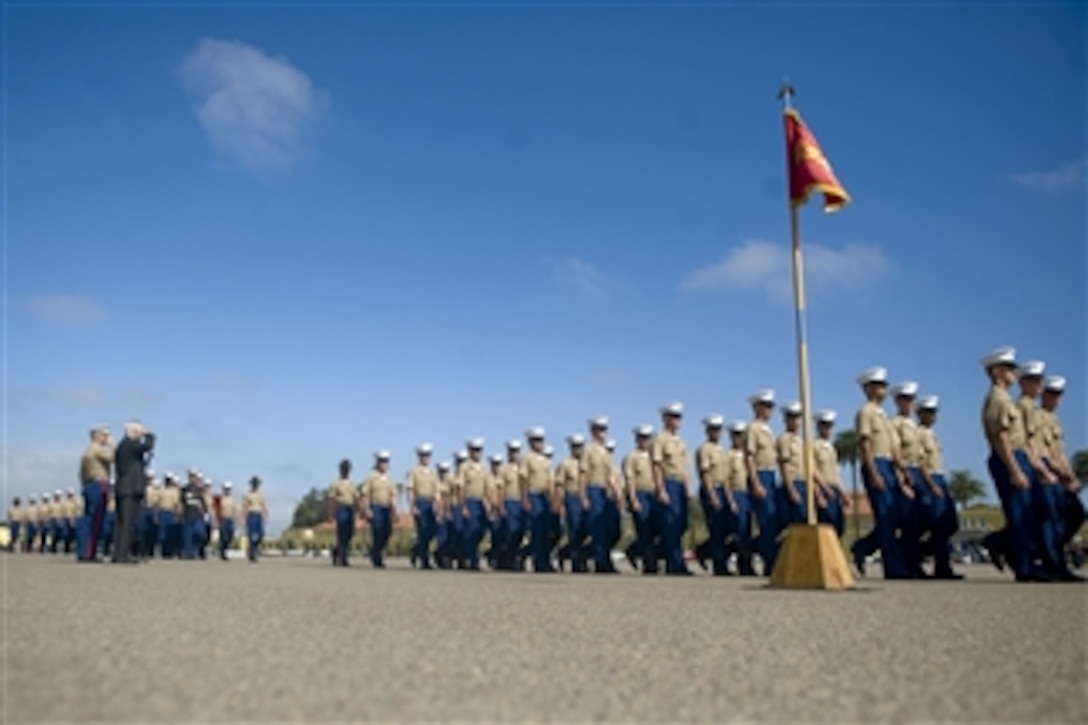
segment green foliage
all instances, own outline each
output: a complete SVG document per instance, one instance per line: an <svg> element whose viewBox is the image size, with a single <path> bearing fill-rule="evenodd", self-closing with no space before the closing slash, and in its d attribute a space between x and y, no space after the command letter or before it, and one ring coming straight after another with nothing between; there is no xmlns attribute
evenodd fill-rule
<svg viewBox="0 0 1088 725"><path fill-rule="evenodd" d="M835 436L834 444L840 463L854 466L859 462L860 456L860 447L858 437L855 430L843 430Z"/></svg>
<svg viewBox="0 0 1088 725"><path fill-rule="evenodd" d="M1083 484L1088 485L1088 449L1083 449L1075 452L1072 458L1072 464L1075 476Z"/></svg>
<svg viewBox="0 0 1088 725"><path fill-rule="evenodd" d="M972 476L969 470L953 470L948 483L949 493L954 501L963 509L967 508L973 500L985 498L986 493L984 485Z"/></svg>
<svg viewBox="0 0 1088 725"><path fill-rule="evenodd" d="M292 528L309 528L328 520L328 504L326 491L312 488L297 505L294 511L292 521Z"/></svg>

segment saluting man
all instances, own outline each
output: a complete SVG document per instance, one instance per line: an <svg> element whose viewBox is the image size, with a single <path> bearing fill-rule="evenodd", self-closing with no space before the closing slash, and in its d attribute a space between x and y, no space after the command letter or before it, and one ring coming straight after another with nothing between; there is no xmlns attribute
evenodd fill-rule
<svg viewBox="0 0 1088 725"><path fill-rule="evenodd" d="M780 501L780 527L784 528L791 524L803 523L807 521L807 495L806 484L803 478L803 450L802 439L799 433L803 411L800 402L792 402L783 407L783 416L785 429L776 441L777 458L781 476Z"/></svg>
<svg viewBox="0 0 1088 725"><path fill-rule="evenodd" d="M530 449L522 459L519 473L522 493L522 506L529 520L531 555L534 573L551 573L556 571L550 562L553 504L553 479L550 462L545 453L545 430L539 427L532 427L526 431L525 436Z"/></svg>
<svg viewBox="0 0 1088 725"><path fill-rule="evenodd" d="M916 407L918 422L918 441L920 461L920 472L929 493L929 515L930 547L934 562L934 577L940 579L961 579L962 575L956 574L951 567L949 541L959 528L958 516L947 486L943 470L943 455L939 440L933 429L937 419L939 400L937 395L926 395L917 400Z"/></svg>
<svg viewBox="0 0 1088 725"><path fill-rule="evenodd" d="M260 489L262 482L258 476L252 476L249 482L250 489L242 498L241 506L246 525L248 546L247 553L250 563L257 563L264 536L266 522L269 514L266 500Z"/></svg>
<svg viewBox="0 0 1088 725"><path fill-rule="evenodd" d="M392 524L396 516L395 504L396 486L388 472L391 457L389 451L383 449L375 453L375 465L364 480L361 486L360 506L371 527L371 539L370 556L372 564L377 568L384 568L384 552L392 532Z"/></svg>
<svg viewBox="0 0 1088 725"><path fill-rule="evenodd" d="M662 430L655 439L650 453L654 467L663 550L667 575L692 575L685 565L682 538L687 526L687 498L690 461L686 445L678 434L681 424L683 409L682 403L674 402L661 406Z"/></svg>
<svg viewBox="0 0 1088 725"><path fill-rule="evenodd" d="M331 518L334 522L336 533L336 543L331 561L334 566L349 566L349 557L351 542L354 535L357 502L357 489L350 479L352 467L350 460L344 458L339 464L339 477L330 484L327 496L329 502Z"/></svg>
<svg viewBox="0 0 1088 725"><path fill-rule="evenodd" d="M776 484L776 471L777 457L775 437L769 424L775 405L775 390L763 389L750 396L749 402L753 410L753 421L747 426L745 448L752 506L759 530L758 537L758 548L763 567L763 576L770 576L776 561L778 550L778 537L781 528L778 513L778 496Z"/></svg>
<svg viewBox="0 0 1088 725"><path fill-rule="evenodd" d="M413 544L411 555L413 566L417 563L422 569L431 570L431 542L435 538L437 526L437 499L439 492L439 478L430 465L433 446L429 443L423 443L416 447L417 464L407 473L405 483L408 494L410 511L416 525L416 538Z"/></svg>
<svg viewBox="0 0 1088 725"><path fill-rule="evenodd" d="M899 579L912 578L903 558L896 534L895 490L900 484L894 461L895 435L885 412L881 406L887 394L887 369L877 366L864 371L857 380L867 400L856 415L856 429L859 443L863 478L873 514L873 528L868 535L852 544L852 554L860 574L865 575L865 558L880 549L885 579Z"/></svg>
<svg viewBox="0 0 1088 725"><path fill-rule="evenodd" d="M1032 534L1034 523L1032 500L1032 487L1034 472L1028 450L1028 440L1022 408L1012 400L1008 389L1017 381L1016 348L1002 347L983 356L981 362L991 383L990 389L983 404L982 419L984 433L991 450L988 466L1003 507L1006 523L1005 531L1009 549L1009 561L1018 582L1052 581L1052 577L1034 564Z"/></svg>
<svg viewBox="0 0 1088 725"><path fill-rule="evenodd" d="M814 477L817 487L815 499L818 507L818 521L832 526L841 539L845 529L844 511L849 505L840 480L838 455L832 439L832 434L837 414L835 410L821 410L815 416L818 437L814 443L814 460L815 466Z"/></svg>
<svg viewBox="0 0 1088 725"><path fill-rule="evenodd" d="M468 459L462 466L460 477L463 500L462 512L465 519L465 544L463 556L468 569L475 571L480 569L479 550L484 533L487 519L484 501L488 482L488 472L481 460L485 443L482 438L474 438L467 442Z"/></svg>

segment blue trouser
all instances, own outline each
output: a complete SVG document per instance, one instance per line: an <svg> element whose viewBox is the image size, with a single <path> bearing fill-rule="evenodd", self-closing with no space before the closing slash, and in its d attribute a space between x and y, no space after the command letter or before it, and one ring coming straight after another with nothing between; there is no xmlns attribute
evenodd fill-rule
<svg viewBox="0 0 1088 725"><path fill-rule="evenodd" d="M951 498L943 474L936 473L932 475L933 482L944 492L941 497L930 495L929 513L930 547L934 562L934 573L939 576L946 575L952 573L950 557L950 539L958 530L959 524L954 502Z"/></svg>
<svg viewBox="0 0 1088 725"><path fill-rule="evenodd" d="M221 520L219 526L219 556L225 561L228 557L227 553L234 538L235 522L233 517Z"/></svg>
<svg viewBox="0 0 1088 725"><path fill-rule="evenodd" d="M450 534L450 522L447 517L436 524L435 541L436 557L441 565L445 558L450 556L449 548Z"/></svg>
<svg viewBox="0 0 1088 725"><path fill-rule="evenodd" d="M1085 507L1077 492L1066 489L1063 494L1062 506L1063 518L1063 523L1061 535L1061 547L1063 551L1084 524L1086 517Z"/></svg>
<svg viewBox="0 0 1088 725"><path fill-rule="evenodd" d="M181 551L181 558L186 559L192 559L196 558L197 550L202 534L203 526L203 522L200 518L190 517L185 517L183 521L181 534L182 540Z"/></svg>
<svg viewBox="0 0 1088 725"><path fill-rule="evenodd" d="M509 564L516 569L521 569L520 554L525 532L525 513L520 500L506 500L504 504L505 512L504 522L505 526L505 544L506 554L509 559Z"/></svg>
<svg viewBox="0 0 1088 725"><path fill-rule="evenodd" d="M98 555L98 541L102 527L102 519L106 509L106 488L98 481L83 481L83 516L79 517L79 529L76 556L78 560L84 562L92 560Z"/></svg>
<svg viewBox="0 0 1088 725"><path fill-rule="evenodd" d="M531 540L531 553L534 572L552 571L551 556L553 517L548 495L544 493L530 493L530 504L529 521Z"/></svg>
<svg viewBox="0 0 1088 725"><path fill-rule="evenodd" d="M662 541L662 547L667 573L679 573L687 570L682 549L682 540L686 527L686 491L683 482L667 477L663 482L669 498L669 504L657 503L657 508Z"/></svg>
<svg viewBox="0 0 1088 725"><path fill-rule="evenodd" d="M150 533L153 529L154 524L153 517L153 513L150 507L145 506L141 506L137 516L135 541L138 548L138 555L144 557L150 557L153 553L153 548L148 544L151 540Z"/></svg>
<svg viewBox="0 0 1088 725"><path fill-rule="evenodd" d="M465 555L466 551L465 540L465 519L463 511L463 502L451 502L449 509L449 537L448 544L452 559L461 567L467 566Z"/></svg>
<svg viewBox="0 0 1088 725"><path fill-rule="evenodd" d="M101 544L105 555L109 556L112 552L114 541L114 533L116 521L116 510L106 510L103 519L103 524L101 530Z"/></svg>
<svg viewBox="0 0 1088 725"><path fill-rule="evenodd" d="M392 530L392 520L390 507L386 505L371 504L371 531L372 539L370 551L370 558L373 565L379 567L383 566L383 557L385 548L389 540Z"/></svg>
<svg viewBox="0 0 1088 725"><path fill-rule="evenodd" d="M763 576L769 576L774 568L778 551L778 536L780 532L780 522L777 511L777 491L774 471L768 470L758 470L758 482L765 491L765 496L760 498L754 494L751 495L752 507L759 530L757 546L761 558L763 562Z"/></svg>
<svg viewBox="0 0 1088 725"><path fill-rule="evenodd" d="M621 511L619 502L615 499L610 497L606 497L604 513L605 525L606 546L609 562L609 566L613 567L611 560L611 554L612 550L619 542L622 536Z"/></svg>
<svg viewBox="0 0 1088 725"><path fill-rule="evenodd" d="M832 526L841 539L845 528L845 521L841 498L838 489L832 489L830 495L827 499L826 504L823 508L818 508L817 515L818 521Z"/></svg>
<svg viewBox="0 0 1088 725"><path fill-rule="evenodd" d="M807 484L801 480L794 480L791 485L798 496L798 502L794 503L790 497L787 488L788 483L778 488L779 500L780 529L784 529L792 524L807 523Z"/></svg>
<svg viewBox="0 0 1088 725"><path fill-rule="evenodd" d="M913 498L908 496L900 485L893 486L895 512L894 517L899 534L899 547L901 556L908 573L915 576L922 572L922 560L920 538L921 529L920 522L921 515L914 475L915 469L907 468L906 474L910 488L916 494Z"/></svg>
<svg viewBox="0 0 1088 725"><path fill-rule="evenodd" d="M567 538L567 547L570 552L572 571L584 571L585 563L582 559L582 548L586 537L587 521L591 512L587 512L583 507L580 495L576 493L567 493L564 497L565 522Z"/></svg>
<svg viewBox="0 0 1088 725"><path fill-rule="evenodd" d="M584 521L583 525L588 524L588 528L591 539L594 564L597 571L612 570L609 511L609 501L605 487L598 483L590 483L587 487L587 494L590 504L588 522Z"/></svg>
<svg viewBox="0 0 1088 725"><path fill-rule="evenodd" d="M1006 522L1005 536L1009 549L1009 565L1019 579L1030 579L1037 573L1033 561L1033 551L1034 515L1032 493L1035 478L1026 453L1019 450L1014 452L1015 461L1029 482L1028 489L1021 489L1012 485L1010 472L999 456L992 452L988 460L988 466L1000 499Z"/></svg>
<svg viewBox="0 0 1088 725"><path fill-rule="evenodd" d="M700 498L708 531L708 541L709 551L713 566L713 573L720 576L727 573L728 550L726 544L726 539L728 535L731 512L727 502L724 486L714 483L714 490L717 500L717 507L714 506L709 496L701 486L700 491Z"/></svg>
<svg viewBox="0 0 1088 725"><path fill-rule="evenodd" d="M48 548L51 553L56 553L59 540L59 531L60 533L59 519L53 518L48 520L47 525L47 531L49 543ZM42 536L43 551L45 548L46 536Z"/></svg>
<svg viewBox="0 0 1088 725"><path fill-rule="evenodd" d="M338 504L335 509L336 543L333 559L333 564L347 564L348 560L351 541L354 535L355 521L355 511L353 506L346 504Z"/></svg>
<svg viewBox="0 0 1088 725"><path fill-rule="evenodd" d="M162 558L172 558L177 554L176 549L177 544L175 532L176 533L175 512L168 510L160 510L159 515L159 545Z"/></svg>
<svg viewBox="0 0 1088 725"><path fill-rule="evenodd" d="M415 505L417 512L415 517L416 533L416 540L413 546L413 552L423 568L431 568L430 555L431 541L435 536L437 526L433 500L424 498L416 498Z"/></svg>
<svg viewBox="0 0 1088 725"><path fill-rule="evenodd" d="M748 491L733 491L733 498L738 510L734 512L726 506L727 532L734 537L732 546L737 551L738 565L738 570L741 575L754 575L751 556L753 544L752 533L753 499Z"/></svg>
<svg viewBox="0 0 1088 725"><path fill-rule="evenodd" d="M258 511L250 511L246 516L247 544L248 542L247 554L250 561L257 561L260 547L263 540L264 532L264 521L262 513Z"/></svg>
<svg viewBox="0 0 1088 725"><path fill-rule="evenodd" d="M37 524L33 522L28 522L26 526L26 539L24 543L25 549L27 551L32 551L38 530Z"/></svg>
<svg viewBox="0 0 1088 725"><path fill-rule="evenodd" d="M470 568L479 569L479 548L485 532L486 514L483 499L475 497L465 497L465 506L468 515L465 520L465 540L464 555Z"/></svg>
<svg viewBox="0 0 1088 725"><path fill-rule="evenodd" d="M11 531L11 538L9 544L9 551L18 551L20 548L20 535L22 532L22 527L21 522L15 521L10 523Z"/></svg>
<svg viewBox="0 0 1088 725"><path fill-rule="evenodd" d="M635 495L639 505L639 510L631 511L637 539L637 544L642 563L642 571L647 572L657 572L659 554L656 542L658 535L657 498L654 491L636 491Z"/></svg>
<svg viewBox="0 0 1088 725"><path fill-rule="evenodd" d="M1036 478L1032 482L1032 493L1033 511L1036 523L1034 539L1037 543L1039 556L1045 569L1052 573L1062 573L1067 570L1062 544L1064 489L1060 484L1045 484Z"/></svg>
<svg viewBox="0 0 1088 725"><path fill-rule="evenodd" d="M854 547L855 554L861 557L869 556L879 549L881 553L882 563L885 578L906 578L910 576L896 536L896 524L895 491L898 487L893 462L886 458L875 458L875 464L884 487L880 489L876 487L871 479L867 465L862 467L863 480L873 514L873 529L864 537L855 542Z"/></svg>

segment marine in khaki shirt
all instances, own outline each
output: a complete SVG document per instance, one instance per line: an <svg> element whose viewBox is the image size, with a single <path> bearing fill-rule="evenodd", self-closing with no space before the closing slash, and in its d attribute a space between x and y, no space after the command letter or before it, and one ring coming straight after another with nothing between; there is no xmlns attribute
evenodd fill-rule
<svg viewBox="0 0 1088 725"><path fill-rule="evenodd" d="M634 428L636 448L626 455L623 460L622 467L623 475L629 500L633 511L640 511L638 493L656 493L656 488L650 451L652 444L653 428L647 424Z"/></svg>
<svg viewBox="0 0 1088 725"><path fill-rule="evenodd" d="M567 438L570 454L556 467L554 477L555 485L567 496L576 496L582 499L584 507L588 509L588 502L582 481L582 470L584 465L585 449L584 439L579 434Z"/></svg>
<svg viewBox="0 0 1088 725"><path fill-rule="evenodd" d="M385 506L393 506L396 493L396 485L387 472L376 470L371 470L360 486L361 500L374 505Z"/></svg>
<svg viewBox="0 0 1088 725"><path fill-rule="evenodd" d="M801 494L797 487L797 483L804 482L805 473L804 468L802 439L799 432L803 408L799 402L793 402L783 407L785 429L776 442L776 452L783 489L792 503L797 506L802 503Z"/></svg>
<svg viewBox="0 0 1088 725"><path fill-rule="evenodd" d="M461 469L459 478L463 497L467 499L477 499L481 500L485 498L488 482L489 474L487 469L480 460L470 459L464 463Z"/></svg>
<svg viewBox="0 0 1088 725"><path fill-rule="evenodd" d="M435 500L438 494L438 477L435 471L429 466L421 463L413 467L407 474L405 478L406 488L416 500Z"/></svg>
<svg viewBox="0 0 1088 725"><path fill-rule="evenodd" d="M1043 430L1045 411L1035 403L1042 392L1045 364L1037 361L1023 363L1018 370L1019 384L1021 394L1018 401L1022 416L1027 444L1026 449L1032 466L1037 473L1041 482L1045 485L1057 484L1058 479L1043 461L1045 455L1043 438L1045 434Z"/></svg>
<svg viewBox="0 0 1088 725"><path fill-rule="evenodd" d="M7 522L21 524L25 523L26 511L24 506L18 497L16 497L7 512Z"/></svg>
<svg viewBox="0 0 1088 725"><path fill-rule="evenodd" d="M544 494L550 497L554 491L554 480L549 459L544 454L544 434L542 429L530 429L526 435L531 449L522 458L519 472L523 491L527 494L523 498L523 507L528 511L530 506L528 498L529 494Z"/></svg>
<svg viewBox="0 0 1088 725"><path fill-rule="evenodd" d="M716 510L727 504L735 511L736 507L732 499L732 492L726 487L727 467L726 451L720 446L720 437L724 424L724 419L718 415L712 415L704 418L703 423L707 438L696 450L695 462L701 489L707 501ZM720 486L723 490L727 501L722 501L717 493Z"/></svg>
<svg viewBox="0 0 1088 725"><path fill-rule="evenodd" d="M918 388L918 383L911 381L907 381L893 386L890 392L893 398L898 413L890 421L894 440L893 454L900 469L910 469L919 467L921 454L918 439L918 431L914 421L911 417Z"/></svg>
<svg viewBox="0 0 1088 725"><path fill-rule="evenodd" d="M737 422L730 425L731 448L726 451L726 477L725 482L728 490L734 493L747 493L749 488L746 455L747 424L743 422Z"/></svg>
<svg viewBox="0 0 1088 725"><path fill-rule="evenodd" d="M168 478L168 484L162 488L156 497L156 505L159 512L170 512L176 514L180 513L180 492L175 480Z"/></svg>
<svg viewBox="0 0 1088 725"><path fill-rule="evenodd" d="M500 468L498 476L503 500L509 502L514 501L519 502L523 499L520 484L520 441L512 440L507 443L507 460Z"/></svg>
<svg viewBox="0 0 1088 725"><path fill-rule="evenodd" d="M813 445L813 455L815 468L814 477L817 486L814 497L819 506L826 506L830 499L836 497L841 500L844 508L849 508L849 498L846 497L840 481L838 455L831 437L837 414L832 410L824 410L816 414L817 437Z"/></svg>
<svg viewBox="0 0 1088 725"><path fill-rule="evenodd" d="M919 400L916 409L919 424L918 429L919 467L927 487L935 498L943 498L944 492L937 482L934 476L943 475L943 458L941 446L937 436L933 429L937 417L938 403L938 396L929 395Z"/></svg>
<svg viewBox="0 0 1088 725"><path fill-rule="evenodd" d="M339 478L330 483L327 496L329 500L336 505L355 506L357 502L358 492L354 483L349 478Z"/></svg>
<svg viewBox="0 0 1088 725"><path fill-rule="evenodd" d="M262 492L258 490L251 490L242 495L241 506L243 514L247 516L252 513L260 513L263 517L267 517L268 513L266 500Z"/></svg>
<svg viewBox="0 0 1088 725"><path fill-rule="evenodd" d="M222 521L236 519L238 515L238 506L233 496L231 483L224 483L224 487L220 495L219 512L219 520Z"/></svg>
<svg viewBox="0 0 1088 725"><path fill-rule="evenodd" d="M23 519L24 523L36 525L41 521L41 511L34 497L29 497L23 513L24 518Z"/></svg>
<svg viewBox="0 0 1088 725"><path fill-rule="evenodd" d="M90 432L91 442L82 455L80 465L79 483L81 484L92 481L103 483L110 481L110 470L113 463L114 453L108 431L104 428L96 428Z"/></svg>
<svg viewBox="0 0 1088 725"><path fill-rule="evenodd" d="M1007 389L1016 381L1015 349L1010 348L1000 348L983 357L982 363L991 382L991 387L982 406L982 427L986 438L994 454L1008 471L1010 484L1016 488L1027 489L1031 483L1014 457L1017 451L1026 454L1027 438L1021 409L1011 398Z"/></svg>

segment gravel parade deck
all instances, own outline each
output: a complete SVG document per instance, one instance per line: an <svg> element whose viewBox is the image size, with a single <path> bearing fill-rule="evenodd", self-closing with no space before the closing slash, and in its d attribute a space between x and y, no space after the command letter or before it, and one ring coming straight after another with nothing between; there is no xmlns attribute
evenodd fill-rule
<svg viewBox="0 0 1088 725"><path fill-rule="evenodd" d="M260 563L155 561L141 566L79 565L63 557L0 556L3 573L3 705L5 722L122 721L272 722L387 721L750 721L1009 721L1082 722L1088 719L1088 587L1081 585L1016 585L986 566L968 566L964 582L887 582L869 578L855 592L837 593L767 590L762 579L612 577L411 571L406 561L393 560L384 572L357 561L350 570L334 569L327 560L267 558Z"/></svg>

